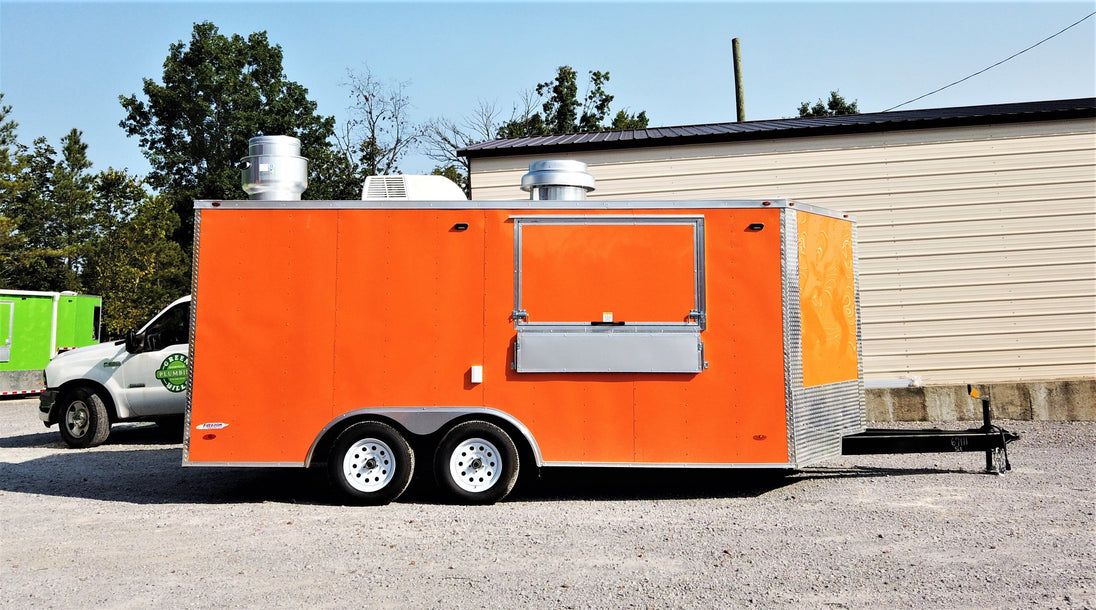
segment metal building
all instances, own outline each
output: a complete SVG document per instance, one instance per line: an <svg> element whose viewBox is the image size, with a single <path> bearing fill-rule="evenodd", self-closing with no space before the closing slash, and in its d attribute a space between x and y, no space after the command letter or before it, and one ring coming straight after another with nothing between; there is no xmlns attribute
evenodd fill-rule
<svg viewBox="0 0 1096 610"><path fill-rule="evenodd" d="M487 141L461 150L470 161L473 199L518 199L520 178L532 161L553 157L586 161L599 186L588 198L661 200L780 197L793 198L855 214L859 222L865 375L869 389L869 416L878 419L953 419L971 416L961 399L966 382L988 384L1002 416L1042 419L1092 419L1096 400L1096 98L810 118L718 124Z"/></svg>

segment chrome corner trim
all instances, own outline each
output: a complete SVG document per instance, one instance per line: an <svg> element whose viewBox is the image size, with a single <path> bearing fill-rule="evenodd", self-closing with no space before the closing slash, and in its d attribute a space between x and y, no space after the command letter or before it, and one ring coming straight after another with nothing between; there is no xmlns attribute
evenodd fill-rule
<svg viewBox="0 0 1096 610"><path fill-rule="evenodd" d="M191 299L189 311L189 328L188 357L187 364L189 369L186 382L186 397L184 415L183 464L186 465L189 454L191 436L190 431L192 404L194 365L194 354L197 302L197 290L200 270L198 265L201 233L201 209L195 209L193 226L192 265Z"/></svg>
<svg viewBox="0 0 1096 610"><path fill-rule="evenodd" d="M798 231L797 212L793 209L783 209L781 213L781 261L783 338L785 385L786 430L789 462L794 464L798 462L797 455L795 408L795 398L802 387L802 350L801 341L798 248L799 238Z"/></svg>

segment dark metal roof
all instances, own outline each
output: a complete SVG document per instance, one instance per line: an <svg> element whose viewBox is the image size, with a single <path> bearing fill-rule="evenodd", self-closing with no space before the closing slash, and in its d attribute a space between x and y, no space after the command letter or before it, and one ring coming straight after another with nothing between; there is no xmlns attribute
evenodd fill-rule
<svg viewBox="0 0 1096 610"><path fill-rule="evenodd" d="M457 154L470 158L675 145L793 137L974 125L1096 117L1096 98L1091 98L886 112L816 118L799 118L652 128L627 131L614 131L490 140L460 149Z"/></svg>

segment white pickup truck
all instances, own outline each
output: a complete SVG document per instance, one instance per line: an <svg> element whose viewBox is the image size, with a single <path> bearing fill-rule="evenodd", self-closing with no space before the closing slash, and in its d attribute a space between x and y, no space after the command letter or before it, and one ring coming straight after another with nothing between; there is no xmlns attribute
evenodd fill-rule
<svg viewBox="0 0 1096 610"><path fill-rule="evenodd" d="M186 402L190 313L190 295L173 302L137 331L130 331L124 341L102 343L70 350L55 357L45 368L46 389L40 396L40 416L47 427L59 423L61 437L72 448L94 447L107 441L112 423L128 421L154 421L167 425L181 425Z"/></svg>

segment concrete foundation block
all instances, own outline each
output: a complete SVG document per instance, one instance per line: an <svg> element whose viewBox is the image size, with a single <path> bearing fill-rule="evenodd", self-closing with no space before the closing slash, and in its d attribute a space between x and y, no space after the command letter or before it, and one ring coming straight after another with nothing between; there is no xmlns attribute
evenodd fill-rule
<svg viewBox="0 0 1096 610"><path fill-rule="evenodd" d="M993 419L1043 420L1050 421L1096 421L1096 378L1071 379L1019 382L974 384L984 395L989 396ZM982 419L981 401L968 396L966 384L913 387L866 389L867 420L875 422L902 421L978 421Z"/></svg>

